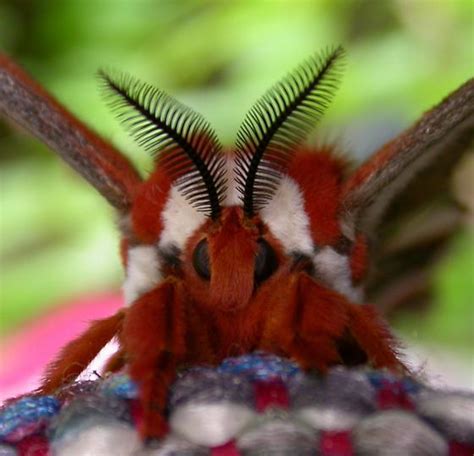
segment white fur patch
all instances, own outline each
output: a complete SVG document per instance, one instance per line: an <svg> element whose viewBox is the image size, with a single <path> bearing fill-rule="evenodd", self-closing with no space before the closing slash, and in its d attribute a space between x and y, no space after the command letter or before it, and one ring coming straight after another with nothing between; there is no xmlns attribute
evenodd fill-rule
<svg viewBox="0 0 474 456"><path fill-rule="evenodd" d="M161 278L160 263L156 246L146 245L131 247L128 251L128 255L126 272L126 276L123 287L125 303L128 307L140 296L151 289L160 282Z"/></svg>
<svg viewBox="0 0 474 456"><path fill-rule="evenodd" d="M198 211L193 207L188 202L174 185L170 191L168 200L161 215L164 225L160 238L159 247L165 249L174 246L182 250L187 240L206 220L206 216Z"/></svg>
<svg viewBox="0 0 474 456"><path fill-rule="evenodd" d="M255 416L255 412L248 407L230 402L229 403L213 404L202 404L190 403L177 408L172 413L169 420L171 429L177 434L181 435L191 442L197 444L211 447L221 445L234 438L243 427Z"/></svg>
<svg viewBox="0 0 474 456"><path fill-rule="evenodd" d="M344 295L354 302L360 302L362 298L360 289L354 287L352 283L351 272L349 262L349 258L336 252L332 247L324 247L313 256L313 263L316 270L316 275L322 279L325 283L335 290Z"/></svg>
<svg viewBox="0 0 474 456"><path fill-rule="evenodd" d="M284 176L281 181L280 185L274 196L264 208L259 212L262 219L267 225L272 233L282 244L287 253L296 252L300 252L307 255L311 255L313 251L313 242L311 236L309 219L304 208L304 201L303 196L296 182L290 176Z"/></svg>
<svg viewBox="0 0 474 456"><path fill-rule="evenodd" d="M328 286L349 298L352 302L360 302L362 298L362 290L353 286L348 256L338 254L332 247L324 247L314 255L314 245L311 235L309 218L304 208L304 198L297 184L289 175L282 178L280 186L272 199L260 212L262 219L268 226L273 235L282 243L286 253L299 252L307 255L313 258L313 263L316 269L317 276L321 278Z"/></svg>

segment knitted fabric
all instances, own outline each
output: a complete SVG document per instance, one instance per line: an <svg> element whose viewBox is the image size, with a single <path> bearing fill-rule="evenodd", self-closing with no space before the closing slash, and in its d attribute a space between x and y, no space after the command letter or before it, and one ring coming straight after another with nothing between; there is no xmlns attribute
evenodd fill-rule
<svg viewBox="0 0 474 456"><path fill-rule="evenodd" d="M409 377L398 377L387 372L356 368L334 367L324 376L304 373L291 362L263 352L225 360L218 368L204 367L193 368L180 373L170 392L168 417L170 432L164 439L142 442L135 431L141 417L137 386L124 374L117 374L91 381L75 383L58 391L55 396L26 396L8 403L0 409L0 456L77 456L82 455L215 456L312 455L335 456L368 455L471 455L474 450L474 395L470 393L435 390Z"/></svg>

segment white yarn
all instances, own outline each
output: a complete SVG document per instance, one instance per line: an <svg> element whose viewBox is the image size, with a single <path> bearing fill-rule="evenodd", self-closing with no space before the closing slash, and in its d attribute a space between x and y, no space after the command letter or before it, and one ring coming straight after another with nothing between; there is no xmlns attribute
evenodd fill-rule
<svg viewBox="0 0 474 456"><path fill-rule="evenodd" d="M178 406L172 413L169 420L170 427L176 434L181 435L192 443L211 447L223 444L234 438L241 429L256 415L250 408L230 402L217 404L197 404L189 403L182 406Z"/></svg>
<svg viewBox="0 0 474 456"><path fill-rule="evenodd" d="M140 438L135 429L125 423L117 421L107 421L103 419L91 418L80 424L80 427L70 431L59 439L52 442L52 456L133 456L143 447Z"/></svg>

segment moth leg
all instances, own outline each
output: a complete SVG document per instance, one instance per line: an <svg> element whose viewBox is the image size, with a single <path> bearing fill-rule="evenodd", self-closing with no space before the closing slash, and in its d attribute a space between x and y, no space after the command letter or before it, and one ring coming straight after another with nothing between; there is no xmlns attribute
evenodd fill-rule
<svg viewBox="0 0 474 456"><path fill-rule="evenodd" d="M167 431L165 416L168 392L170 386L176 375L176 370L186 354L184 313L179 284L174 281L167 281L138 299L130 308L125 320L121 337L123 346L127 356L128 367L130 376L138 384L141 404L143 411L143 419L139 426L140 433L144 437L162 437Z"/></svg>
<svg viewBox="0 0 474 456"><path fill-rule="evenodd" d="M268 296L263 296L263 301L269 301L271 309L271 317L267 320L260 348L292 358L304 369L316 369L322 373L330 366L339 362L339 356L335 342L343 333L348 320L341 297L337 294L322 287L303 271L293 274L282 286L277 283L268 288Z"/></svg>
<svg viewBox="0 0 474 456"><path fill-rule="evenodd" d="M387 325L375 309L369 305L357 305L351 304L349 309L350 315L350 332L353 338L366 354L368 359L369 364L376 368L385 368L402 373L408 370L397 357L397 342L389 330Z"/></svg>
<svg viewBox="0 0 474 456"><path fill-rule="evenodd" d="M310 369L316 369L320 372L325 372L330 366L341 362L336 341L341 337L348 323L348 318L345 309L345 299L338 294L321 286L305 273L299 275L294 314L295 336L291 350L303 368Z"/></svg>
<svg viewBox="0 0 474 456"><path fill-rule="evenodd" d="M85 332L78 337L67 344L60 352L56 360L49 364L46 371L43 382L39 389L42 394L52 394L59 388L76 379L79 374L89 365L99 352L120 330L125 314L126 310L121 310L112 316L101 320L94 321Z"/></svg>
<svg viewBox="0 0 474 456"><path fill-rule="evenodd" d="M286 302L286 306L281 306L271 332L267 338L273 343L268 348L275 346L283 348L283 354L292 358L304 369L314 369L324 373L331 365L354 365L368 363L378 368L387 368L398 371L404 367L396 357L394 339L380 317L370 306L353 304L337 292L326 289L305 273L300 273L289 281L287 294L279 293Z"/></svg>

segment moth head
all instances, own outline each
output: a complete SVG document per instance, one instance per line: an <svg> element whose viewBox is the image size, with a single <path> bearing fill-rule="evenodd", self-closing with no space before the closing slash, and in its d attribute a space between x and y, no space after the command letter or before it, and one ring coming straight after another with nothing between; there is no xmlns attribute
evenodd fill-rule
<svg viewBox="0 0 474 456"><path fill-rule="evenodd" d="M224 153L214 132L203 117L174 100L163 92L128 76L112 76L101 73L112 107L117 110L119 118L141 145L155 155L156 169L136 192L129 219L130 233L126 258L127 262L126 298L130 302L170 274L185 276L190 289L209 305L223 309L235 309L246 305L252 296L275 272L302 257L301 252L288 250L268 226L265 209L277 194L286 175L294 154L330 102L340 74L343 51L339 47L308 59L286 78L275 85L249 111L238 132L235 147ZM147 263L154 269L145 271Z"/></svg>

